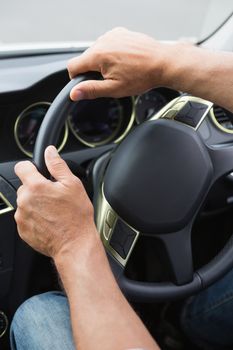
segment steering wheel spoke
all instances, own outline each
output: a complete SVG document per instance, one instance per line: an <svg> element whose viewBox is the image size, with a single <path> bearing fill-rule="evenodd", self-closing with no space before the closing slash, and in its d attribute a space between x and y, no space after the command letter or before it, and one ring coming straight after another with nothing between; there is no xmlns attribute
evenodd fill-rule
<svg viewBox="0 0 233 350"><path fill-rule="evenodd" d="M14 187L7 181L2 177L0 175L0 215L9 211L16 209L16 191Z"/></svg>
<svg viewBox="0 0 233 350"><path fill-rule="evenodd" d="M214 182L221 177L233 171L233 142L229 143L220 145L214 145L210 147L209 148L209 152L213 165L214 171L213 182Z"/></svg>
<svg viewBox="0 0 233 350"><path fill-rule="evenodd" d="M177 285L181 285L189 283L193 280L193 261L192 257L191 236L191 224L181 230L175 233L171 233L160 235L156 235L155 237L159 238L162 242L165 249L166 254L165 259L168 263L169 270L171 271L173 281Z"/></svg>
<svg viewBox="0 0 233 350"><path fill-rule="evenodd" d="M102 190L97 202L96 215L96 222L97 228L99 232L103 243L109 256L111 256L113 260L112 266L116 262L117 269L119 272L119 266L124 270L135 245L138 239L139 235L139 231L137 231L131 227L117 215L115 211L111 207L107 201Z"/></svg>
<svg viewBox="0 0 233 350"><path fill-rule="evenodd" d="M99 146L95 148L88 148L80 150L67 153L63 157L66 162L67 160L68 166L70 161L71 162L75 165L80 165L87 162L97 158L101 157L101 155L112 150L115 146L114 144L108 144L110 145Z"/></svg>

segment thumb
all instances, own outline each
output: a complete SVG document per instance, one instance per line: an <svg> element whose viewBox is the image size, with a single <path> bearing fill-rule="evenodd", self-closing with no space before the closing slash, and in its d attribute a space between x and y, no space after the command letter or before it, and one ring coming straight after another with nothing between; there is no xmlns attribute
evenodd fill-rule
<svg viewBox="0 0 233 350"><path fill-rule="evenodd" d="M118 87L119 83L115 80L108 79L104 80L90 80L84 81L80 83L73 88L72 89L70 93L70 97L72 101L77 101L85 99L95 99L101 97L120 97L119 94Z"/></svg>
<svg viewBox="0 0 233 350"><path fill-rule="evenodd" d="M58 181L65 184L69 178L73 175L66 163L60 156L58 153L57 149L53 146L48 146L45 151L45 162L48 169L53 178Z"/></svg>

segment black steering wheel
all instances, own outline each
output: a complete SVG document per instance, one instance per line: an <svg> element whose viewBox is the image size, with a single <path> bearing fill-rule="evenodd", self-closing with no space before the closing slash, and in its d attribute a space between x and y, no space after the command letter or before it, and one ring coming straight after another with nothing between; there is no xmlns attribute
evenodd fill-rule
<svg viewBox="0 0 233 350"><path fill-rule="evenodd" d="M189 96L181 96L169 103L156 116L136 127L110 155L106 154L97 160L93 169L93 176L95 188L95 196L96 224L107 252L112 269L119 284L123 291L132 301L159 301L185 297L205 288L219 279L233 267L233 253L232 236L218 255L209 263L196 271L193 270L191 238L191 232L194 220L208 192L217 179L233 170L233 141L230 136L218 130L209 117L212 103L201 99ZM140 235L157 239L163 247L171 272L171 280L167 282L153 283L130 280L124 273L125 268ZM43 175L48 176L44 158L45 148L51 144L56 144L58 135L67 117L76 104L69 99L70 89L81 81L91 77L86 75L75 78L60 92L49 109L39 131L34 152L34 163Z"/></svg>

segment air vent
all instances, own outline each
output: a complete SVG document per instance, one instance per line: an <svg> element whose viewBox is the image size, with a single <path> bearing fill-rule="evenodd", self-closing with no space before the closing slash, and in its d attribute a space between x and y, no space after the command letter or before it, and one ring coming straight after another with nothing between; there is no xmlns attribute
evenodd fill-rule
<svg viewBox="0 0 233 350"><path fill-rule="evenodd" d="M13 207L1 193L0 194L0 215L1 215L10 211L13 210Z"/></svg>
<svg viewBox="0 0 233 350"><path fill-rule="evenodd" d="M213 108L213 120L218 127L223 131L230 133L233 133L233 114L227 110L219 106L216 106L216 104Z"/></svg>

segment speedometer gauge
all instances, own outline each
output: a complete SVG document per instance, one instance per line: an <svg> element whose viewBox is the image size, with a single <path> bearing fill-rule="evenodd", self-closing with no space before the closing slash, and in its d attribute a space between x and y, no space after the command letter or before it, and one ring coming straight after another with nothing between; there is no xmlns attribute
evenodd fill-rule
<svg viewBox="0 0 233 350"><path fill-rule="evenodd" d="M46 102L39 102L41 103L36 103L26 108L19 116L16 121L14 130L15 138L17 144L21 151L27 156L32 157L35 144L39 129L48 109L49 109L50 103ZM59 145L58 150L60 151L64 146L66 142L68 135L68 128L67 123L63 128L60 135L58 145Z"/></svg>
<svg viewBox="0 0 233 350"><path fill-rule="evenodd" d="M91 147L94 147L98 145L102 145L115 140L118 136L122 126L123 118L123 107L119 99L109 98L99 98L94 100L84 100L77 103L73 111L68 119L69 125L75 137L84 144Z"/></svg>
<svg viewBox="0 0 233 350"><path fill-rule="evenodd" d="M153 89L139 96L136 101L136 120L138 124L139 124L149 119L157 113L160 109L166 105L168 101L166 97L156 89Z"/></svg>

